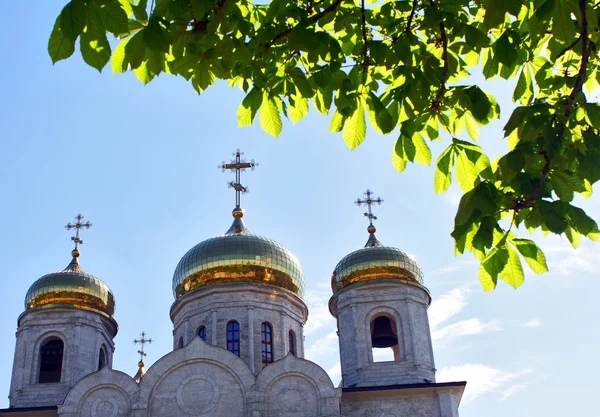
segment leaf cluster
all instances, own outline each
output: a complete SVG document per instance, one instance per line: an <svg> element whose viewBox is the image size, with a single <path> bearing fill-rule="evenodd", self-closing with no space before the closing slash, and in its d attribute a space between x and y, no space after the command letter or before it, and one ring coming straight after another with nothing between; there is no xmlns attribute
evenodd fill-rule
<svg viewBox="0 0 600 417"><path fill-rule="evenodd" d="M448 190L454 177L464 193L458 209L453 233L457 253L472 252L481 261L480 280L485 290L494 289L499 277L515 288L524 282L523 259L536 274L548 270L543 253L532 240L516 237L517 229L565 235L576 248L582 237L597 239L599 232L596 222L573 203L576 195L588 197L600 175L600 106L587 98L600 84L597 48L600 12L596 2L579 0L273 0L265 4L242 0L128 0L70 0L58 17L48 43L53 63L73 55L78 38L84 61L101 72L112 57L112 70L117 73L131 70L145 85L162 73L184 77L199 94L221 79L242 89L246 94L237 111L239 126L249 126L258 118L263 130L276 137L281 133L284 116L296 123L304 119L311 106L319 113L331 116L330 132L339 132L350 149L358 147L366 138L367 126L380 134L396 134L391 163L400 173L412 162L429 166L434 161L428 142L450 138L450 144L435 161L434 187L436 194ZM492 162L477 143L480 128L500 116L500 108L494 97L477 86L465 82L471 70L480 67L486 78L517 79L513 100L519 104L503 129L509 152ZM113 51L106 35L110 34L119 41Z"/></svg>

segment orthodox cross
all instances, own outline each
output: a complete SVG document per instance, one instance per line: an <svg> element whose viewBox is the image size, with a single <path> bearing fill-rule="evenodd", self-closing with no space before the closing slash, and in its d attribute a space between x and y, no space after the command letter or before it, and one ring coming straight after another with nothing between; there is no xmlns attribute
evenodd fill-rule
<svg viewBox="0 0 600 417"><path fill-rule="evenodd" d="M82 223L84 216L79 214L74 218L78 221L75 224L69 223L64 227L68 230L76 229L76 235L72 237L71 236L71 240L75 242L75 251L79 250L78 249L78 245L84 243L80 238L80 231L82 227L88 229L93 225L89 221Z"/></svg>
<svg viewBox="0 0 600 417"><path fill-rule="evenodd" d="M373 197L374 194L368 189L364 194L366 197L366 199L362 200L359 198L354 202L359 206L366 204L368 208L368 212L364 212L364 216L368 218L370 223L369 226L373 226L373 220L377 220L377 217L373 215L371 206L374 204L380 205L384 201L380 197L374 198Z"/></svg>
<svg viewBox="0 0 600 417"><path fill-rule="evenodd" d="M252 160L249 162L242 158L243 154L238 148L232 156L235 156L235 160L232 159L229 164L223 161L219 167L224 173L226 170L235 171L236 179L228 183L229 187L234 189L236 192L236 209L240 209L241 198L241 194L246 193L250 190L241 184L241 172L245 172L249 168L253 170L259 164Z"/></svg>
<svg viewBox="0 0 600 417"><path fill-rule="evenodd" d="M149 344L153 342L154 341L150 338L146 338L147 335L144 331L140 334L141 338L139 339L134 339L133 342L135 344L141 344L141 349L137 351L140 355L140 362L143 363L144 356L148 356L147 355L144 350L144 346L147 342Z"/></svg>

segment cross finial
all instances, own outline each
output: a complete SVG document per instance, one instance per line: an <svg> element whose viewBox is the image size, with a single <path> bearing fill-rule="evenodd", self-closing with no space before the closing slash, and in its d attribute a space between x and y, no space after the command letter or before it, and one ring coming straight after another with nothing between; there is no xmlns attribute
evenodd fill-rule
<svg viewBox="0 0 600 417"><path fill-rule="evenodd" d="M241 184L241 172L245 172L249 168L253 170L259 164L252 160L249 162L242 158L243 154L238 148L233 155L235 159L230 160L230 164L223 161L219 167L224 173L226 170L235 171L235 181L231 181L228 183L229 187L234 189L236 193L236 207L234 211L234 217L236 217L236 212L242 218L242 211L240 206L241 202L241 194L249 192L249 188Z"/></svg>
<svg viewBox="0 0 600 417"><path fill-rule="evenodd" d="M88 229L93 225L88 221L83 223L84 216L79 214L74 218L77 220L75 224L69 223L64 227L68 230L76 229L76 235L71 237L71 240L75 243L75 247L73 251L74 255L79 253L78 250L78 245L83 244L83 240L80 237L80 230L83 228Z"/></svg>
<svg viewBox="0 0 600 417"><path fill-rule="evenodd" d="M140 354L140 359L139 366L142 367L143 365L143 360L146 355L147 357L147 355L144 350L144 345L152 343L154 341L150 338L146 338L147 335L143 330L141 334L140 333L141 338L139 339L134 339L133 342L135 345L140 344L141 348L138 350L138 354Z"/></svg>
<svg viewBox="0 0 600 417"><path fill-rule="evenodd" d="M374 233L374 229L373 220L377 220L377 217L373 215L372 210L372 205L375 204L380 205L384 201L379 197L373 198L374 195L370 189L363 193L367 198L362 200L359 198L354 202L359 206L365 204L367 205L368 211L363 214L369 219L369 233ZM373 231L371 232L371 228Z"/></svg>

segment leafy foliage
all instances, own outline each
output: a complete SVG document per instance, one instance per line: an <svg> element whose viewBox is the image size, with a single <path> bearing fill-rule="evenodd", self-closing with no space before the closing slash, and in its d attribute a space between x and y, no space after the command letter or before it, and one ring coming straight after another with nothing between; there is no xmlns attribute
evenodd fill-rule
<svg viewBox="0 0 600 417"><path fill-rule="evenodd" d="M430 165L433 157L427 142L449 137L451 143L435 162L434 188L436 193L448 191L454 177L465 194L460 201L453 232L457 253L472 252L481 262L479 277L485 290L494 289L499 278L515 288L524 283L523 259L536 274L548 271L544 254L533 241L515 236L518 229L565 235L575 248L583 236L595 240L600 236L597 223L573 203L576 195L588 197L600 176L600 107L586 97L600 85L597 46L600 35L598 2L581 0L273 0L265 5L247 0L152 0L71 0L62 10L51 33L48 48L53 63L73 55L77 38L84 61L101 72L111 58L114 73L132 70L145 85L162 73L184 77L199 94L222 78L247 93L237 112L239 126L252 125L258 113L262 129L277 138L282 129L282 116L297 123L309 112L309 100L320 114L332 114L330 131L341 133L350 150L364 142L368 125L378 133L398 135L392 155L392 163L400 173L411 163ZM517 78L513 100L519 104L503 129L510 151L491 162L476 143L480 127L499 117L500 109L494 98L476 85L463 84L471 69L480 66L485 77ZM107 37L108 32L120 41L113 52ZM464 130L473 141L457 139Z"/></svg>

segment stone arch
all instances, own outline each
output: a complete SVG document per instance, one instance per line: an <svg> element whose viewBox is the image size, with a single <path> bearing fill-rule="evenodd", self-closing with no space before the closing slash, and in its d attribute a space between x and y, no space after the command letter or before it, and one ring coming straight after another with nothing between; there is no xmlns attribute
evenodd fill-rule
<svg viewBox="0 0 600 417"><path fill-rule="evenodd" d="M406 318L395 308L384 306L376 306L367 312L364 318L363 326L365 333L365 338L367 345L368 359L368 363L374 363L373 352L373 348L371 338L371 324L376 317L383 316L392 319L396 327L395 331L398 338L398 358L394 361L406 361L408 356L407 345L404 335L404 329L407 328L405 322Z"/></svg>
<svg viewBox="0 0 600 417"><path fill-rule="evenodd" d="M140 383L139 407L147 409L146 416L153 417L173 414L173 409L180 409L184 415L201 415L207 417L225 415L233 417L248 417L251 413L249 404L254 383L254 375L248 366L242 359L222 348L210 345L196 336L192 341L182 348L169 353L152 365Z"/></svg>
<svg viewBox="0 0 600 417"><path fill-rule="evenodd" d="M69 361L71 353L68 347L67 338L65 334L59 331L53 330L45 332L38 336L34 344L33 357L31 362L30 379L30 384L37 384L40 368L40 351L42 346L49 341L56 339L62 340L63 345L63 350L61 372L61 382L66 380L68 376L66 373L69 368L68 368L67 364Z"/></svg>
<svg viewBox="0 0 600 417"><path fill-rule="evenodd" d="M130 416L133 400L139 388L136 382L128 375L120 371L112 370L108 364L100 370L88 375L80 380L70 391L63 404L59 406L58 415L62 417L126 417Z"/></svg>
<svg viewBox="0 0 600 417"><path fill-rule="evenodd" d="M339 403L341 395L341 390L335 388L327 373L317 364L297 357L288 353L284 358L275 362L262 370L256 377L256 390L264 396L266 417L277 417L296 416L298 412L303 412L306 417L315 417L339 413Z"/></svg>

